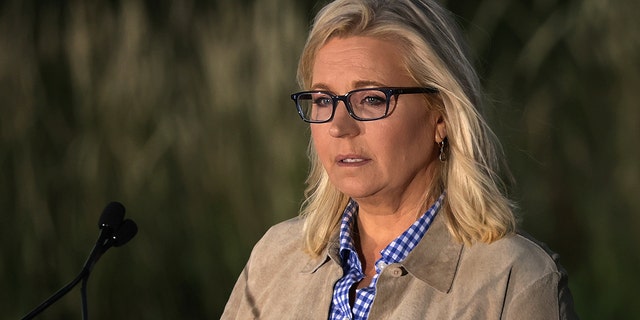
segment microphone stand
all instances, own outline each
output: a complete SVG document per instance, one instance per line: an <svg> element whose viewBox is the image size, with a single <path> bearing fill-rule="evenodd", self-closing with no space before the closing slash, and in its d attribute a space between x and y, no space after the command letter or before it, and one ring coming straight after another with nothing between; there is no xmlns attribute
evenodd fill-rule
<svg viewBox="0 0 640 320"><path fill-rule="evenodd" d="M23 316L22 320L28 320L32 319L43 311L70 291L82 278L83 274L82 273L64 287L60 289L49 298L24 317Z"/></svg>
<svg viewBox="0 0 640 320"><path fill-rule="evenodd" d="M91 271L94 265L104 252L112 246L113 230L110 228L105 228L102 231L95 245L78 276L65 286L59 290L28 314L21 320L28 320L32 319L58 300L65 295L79 283L82 279L82 286L81 293L82 301L83 319L88 320L88 311L86 297L86 285Z"/></svg>
<svg viewBox="0 0 640 320"><path fill-rule="evenodd" d="M82 319L84 320L88 320L88 313L87 296L86 292L89 275L88 274L84 277L83 278L81 288L81 292L82 312Z"/></svg>
<svg viewBox="0 0 640 320"><path fill-rule="evenodd" d="M88 320L88 310L86 294L87 284L89 276L95 264L98 260L107 250L113 246L117 247L125 244L135 236L138 230L136 223L129 219L123 220L125 208L119 202L111 202L105 209L100 219L99 226L101 231L98 239L78 276L65 286L59 290L29 313L21 320L30 320L39 314L66 294L82 280L81 290L82 312L82 320Z"/></svg>

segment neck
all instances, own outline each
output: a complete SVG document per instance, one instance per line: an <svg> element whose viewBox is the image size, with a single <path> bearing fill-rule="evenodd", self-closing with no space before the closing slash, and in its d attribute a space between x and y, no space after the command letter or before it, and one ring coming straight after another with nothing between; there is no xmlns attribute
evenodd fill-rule
<svg viewBox="0 0 640 320"><path fill-rule="evenodd" d="M376 199L367 198L363 199L356 199L359 207L358 211L357 222L358 227L363 244L371 244L373 247L382 249L414 223L421 213L423 213L428 202L424 200L434 201L433 196L425 194L426 191L417 193L407 194L403 197L397 197L392 201L380 201Z"/></svg>
<svg viewBox="0 0 640 320"><path fill-rule="evenodd" d="M415 222L416 218L415 210L399 213L386 215L374 214L370 214L360 208L355 222L353 235L354 243L360 259L362 268L365 274L365 278L358 284L358 288L368 285L376 272L375 267L375 262L381 258L380 252Z"/></svg>
<svg viewBox="0 0 640 320"><path fill-rule="evenodd" d="M415 222L421 206L404 210L392 212L382 213L378 210L373 213L360 206L357 218L357 227L359 234L359 239L363 250L369 249L376 250L376 253L385 248L387 245L401 234Z"/></svg>

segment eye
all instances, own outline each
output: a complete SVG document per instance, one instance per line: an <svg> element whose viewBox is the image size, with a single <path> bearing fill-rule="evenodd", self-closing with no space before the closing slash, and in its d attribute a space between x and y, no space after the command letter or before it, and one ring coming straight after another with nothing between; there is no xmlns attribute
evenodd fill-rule
<svg viewBox="0 0 640 320"><path fill-rule="evenodd" d="M321 94L317 94L319 95L314 95L313 100L313 105L317 107L332 107L333 105L333 101L330 96L325 95Z"/></svg>
<svg viewBox="0 0 640 320"><path fill-rule="evenodd" d="M360 101L360 105L367 107L386 107L386 97L383 93L375 91L376 92L366 92L366 94L362 97Z"/></svg>

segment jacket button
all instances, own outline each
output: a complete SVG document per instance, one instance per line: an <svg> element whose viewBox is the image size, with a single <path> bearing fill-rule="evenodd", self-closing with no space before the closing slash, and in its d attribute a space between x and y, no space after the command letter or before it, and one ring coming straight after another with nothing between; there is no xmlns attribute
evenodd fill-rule
<svg viewBox="0 0 640 320"><path fill-rule="evenodd" d="M394 267L390 272L392 276L398 278L396 277L401 277L403 274L402 270L398 267Z"/></svg>

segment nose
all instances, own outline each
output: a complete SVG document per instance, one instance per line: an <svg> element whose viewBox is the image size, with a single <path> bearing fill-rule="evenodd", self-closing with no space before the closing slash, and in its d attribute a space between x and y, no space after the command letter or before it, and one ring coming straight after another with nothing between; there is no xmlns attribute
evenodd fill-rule
<svg viewBox="0 0 640 320"><path fill-rule="evenodd" d="M339 101L335 111L334 117L330 123L329 133L333 137L339 138L340 137L357 136L360 132L360 125L358 121L351 117L348 111L344 101Z"/></svg>

